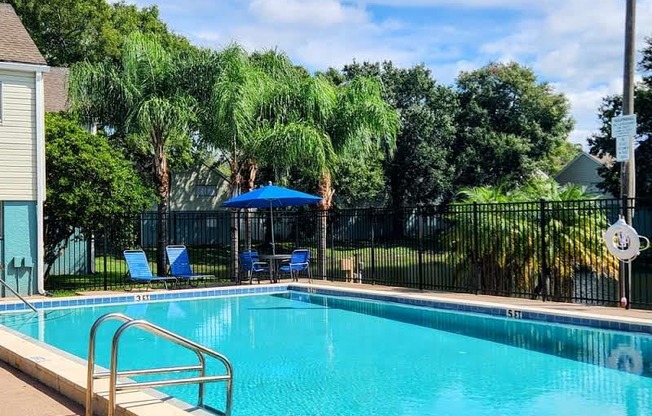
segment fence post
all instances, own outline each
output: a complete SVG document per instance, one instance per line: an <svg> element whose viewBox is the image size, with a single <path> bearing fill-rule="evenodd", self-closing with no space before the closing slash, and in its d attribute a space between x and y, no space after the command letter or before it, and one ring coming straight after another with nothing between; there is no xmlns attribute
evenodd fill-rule
<svg viewBox="0 0 652 416"><path fill-rule="evenodd" d="M481 290L482 280L482 276L479 257L479 222L478 203L473 201L473 228L472 232L473 238L473 265L476 276L476 295L480 294Z"/></svg>
<svg viewBox="0 0 652 416"><path fill-rule="evenodd" d="M370 207L371 225L371 266L370 264L371 272L371 277L372 285L375 285L375 220L376 222L375 215L375 209Z"/></svg>
<svg viewBox="0 0 652 416"><path fill-rule="evenodd" d="M418 230L418 272L419 286L419 290L424 290L423 273L423 212L420 206L417 208Z"/></svg>
<svg viewBox="0 0 652 416"><path fill-rule="evenodd" d="M91 233L87 248L87 273L91 275L95 274L96 270L95 269L95 233Z"/></svg>
<svg viewBox="0 0 652 416"><path fill-rule="evenodd" d="M168 240L165 244L177 244L177 237L176 233L177 225L177 217L175 212L173 211L168 211Z"/></svg>
<svg viewBox="0 0 652 416"><path fill-rule="evenodd" d="M295 247L300 247L299 240L299 213L297 210L295 213Z"/></svg>
<svg viewBox="0 0 652 416"><path fill-rule="evenodd" d="M631 301L630 285L631 273L631 262L627 263L621 260L619 263L619 275L621 294L619 301L620 306L624 306L626 309L630 309ZM629 199L627 194L622 194L622 216L628 225L632 226L631 215L629 211ZM625 305L621 304L623 298L627 299Z"/></svg>
<svg viewBox="0 0 652 416"><path fill-rule="evenodd" d="M545 199L540 199L539 206L540 204L540 234L541 256L541 272L539 285L544 285L540 288L542 295L542 299L545 303L549 294L550 287L549 275L549 271L547 263L547 248L545 234L545 226L546 220L545 203Z"/></svg>
<svg viewBox="0 0 652 416"><path fill-rule="evenodd" d="M331 281L333 281L335 276L335 243L334 212L332 208L322 214L327 216L328 224L331 229L330 237L331 235L331 250L330 254L331 264L331 269L330 274L326 273L327 276L322 276L322 279L326 280L329 275L331 276Z"/></svg>
<svg viewBox="0 0 652 416"><path fill-rule="evenodd" d="M103 232L104 236L103 251L103 286L105 291L108 290L108 276L107 267L108 237L107 228L105 225Z"/></svg>

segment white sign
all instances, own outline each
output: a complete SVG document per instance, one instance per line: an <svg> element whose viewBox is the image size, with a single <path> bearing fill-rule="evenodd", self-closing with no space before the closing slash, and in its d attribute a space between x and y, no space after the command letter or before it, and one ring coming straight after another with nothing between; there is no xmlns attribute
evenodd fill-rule
<svg viewBox="0 0 652 416"><path fill-rule="evenodd" d="M616 138L616 162L624 162L630 160L630 137L625 137L620 136Z"/></svg>
<svg viewBox="0 0 652 416"><path fill-rule="evenodd" d="M629 160L630 156L631 142L636 133L636 114L630 115L623 115L612 118L611 125L612 137L616 139L616 161L621 162Z"/></svg>

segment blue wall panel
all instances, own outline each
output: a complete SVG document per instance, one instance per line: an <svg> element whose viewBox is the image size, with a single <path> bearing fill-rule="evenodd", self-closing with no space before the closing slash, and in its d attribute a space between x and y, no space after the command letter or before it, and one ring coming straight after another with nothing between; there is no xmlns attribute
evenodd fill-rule
<svg viewBox="0 0 652 416"><path fill-rule="evenodd" d="M4 278L8 285L22 295L31 295L37 293L37 278L36 274L37 262L37 225L36 202L4 202L4 254L5 274ZM1 293L6 296L14 296L4 289Z"/></svg>

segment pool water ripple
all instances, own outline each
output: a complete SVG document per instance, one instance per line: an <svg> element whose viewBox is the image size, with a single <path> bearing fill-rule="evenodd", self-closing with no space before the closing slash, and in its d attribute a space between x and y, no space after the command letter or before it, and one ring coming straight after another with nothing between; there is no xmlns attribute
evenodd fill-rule
<svg viewBox="0 0 652 416"><path fill-rule="evenodd" d="M648 416L652 414L652 382L650 364L652 341L650 335L624 333L441 311L383 303L289 292L282 294L99 306L61 310L47 319L28 321L9 315L0 315L0 323L86 359L89 326L100 316L109 312L121 312L133 317L146 319L225 354L232 362L234 369L234 416L384 415L547 416ZM193 355L170 343L135 330L129 330L120 349L120 368L125 369L165 365L179 365L193 362ZM110 336L117 326L108 324L98 335L98 364L107 367ZM163 390L194 405L197 393L197 386L179 386ZM212 384L207 387L207 403L218 409L223 407L224 385ZM219 364L211 363L209 371L220 371Z"/></svg>

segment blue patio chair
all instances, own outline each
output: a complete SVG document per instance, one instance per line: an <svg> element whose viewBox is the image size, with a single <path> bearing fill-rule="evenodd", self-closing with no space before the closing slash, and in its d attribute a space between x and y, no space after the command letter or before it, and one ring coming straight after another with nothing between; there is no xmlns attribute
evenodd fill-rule
<svg viewBox="0 0 652 416"><path fill-rule="evenodd" d="M299 273L306 272L310 283L312 283L312 277L310 267L310 251L306 249L298 249L293 251L290 259L279 267L279 272L289 274L293 281L298 281Z"/></svg>
<svg viewBox="0 0 652 416"><path fill-rule="evenodd" d="M185 245L169 245L165 247L171 276L178 278L179 280L186 281L191 285L193 281L201 281L207 278L214 278L214 275L198 274L194 273L191 266L188 251Z"/></svg>
<svg viewBox="0 0 652 416"><path fill-rule="evenodd" d="M125 250L123 253L128 268L129 280L137 283L146 284L148 289L151 285L152 282L162 282L167 290L167 287L168 282L177 283L178 279L173 276L164 277L152 275L145 253L141 250Z"/></svg>
<svg viewBox="0 0 652 416"><path fill-rule="evenodd" d="M260 279L258 275L262 273L269 273L269 267L267 263L259 261L259 256L257 251L253 250L247 250L239 253L240 267L242 271L246 272L249 279L249 283L251 284L254 277L257 279L260 285ZM241 283L239 277L237 283Z"/></svg>

